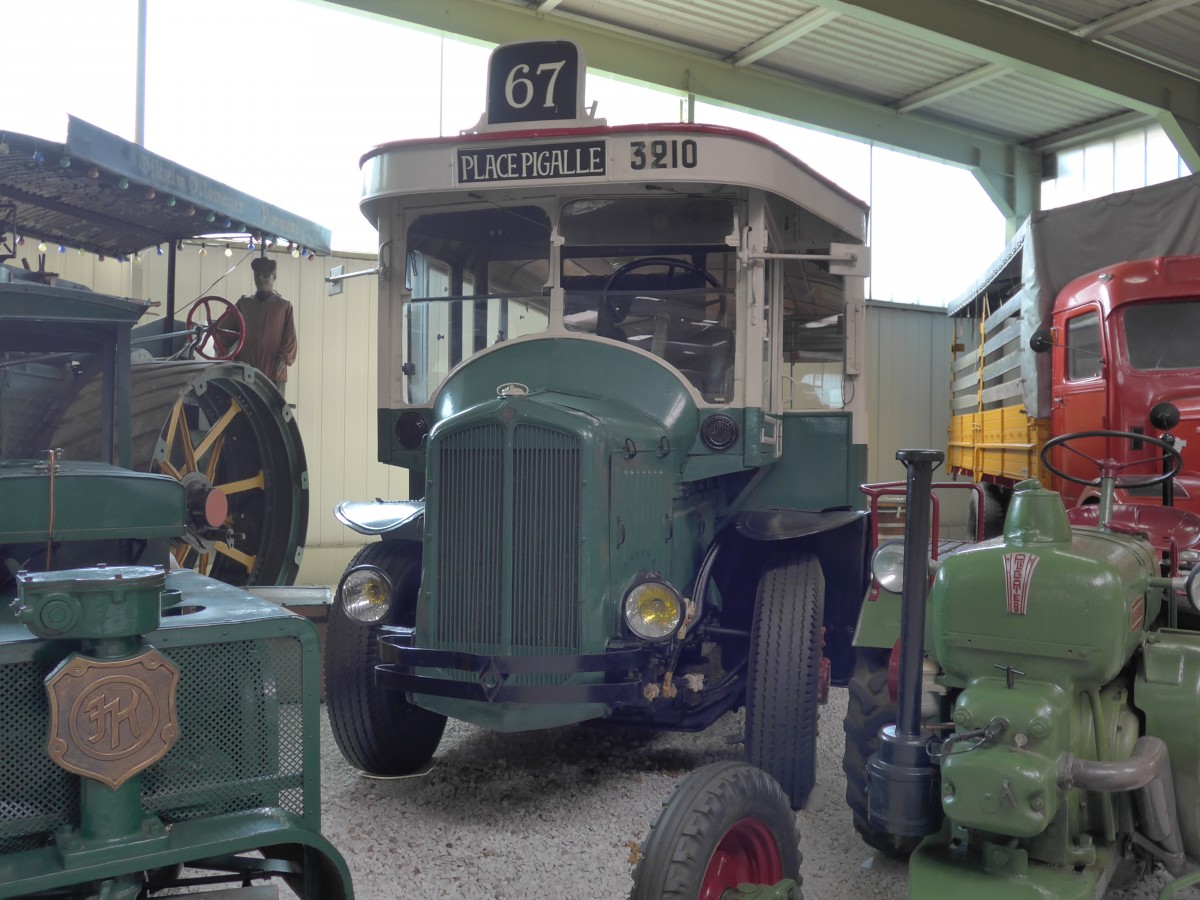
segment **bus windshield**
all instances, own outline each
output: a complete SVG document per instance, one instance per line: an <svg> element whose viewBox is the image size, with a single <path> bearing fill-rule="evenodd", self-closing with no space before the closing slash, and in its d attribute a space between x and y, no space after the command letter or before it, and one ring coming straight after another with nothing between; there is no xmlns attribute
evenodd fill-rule
<svg viewBox="0 0 1200 900"><path fill-rule="evenodd" d="M639 196L571 201L563 206L559 227L563 244L561 282L565 292L564 328L570 332L593 334L643 349L672 365L710 402L732 401L736 319L736 253L729 241L735 232L734 205L726 199Z"/></svg>
<svg viewBox="0 0 1200 900"><path fill-rule="evenodd" d="M411 297L405 308L408 403L426 403L449 372L465 359L503 340L560 328L569 333L597 335L648 351L675 367L710 402L732 401L736 313L735 205L727 198L640 197L630 198L571 199L560 206L561 270L550 273L551 220L542 206L530 205L436 212L418 216L408 229L406 283ZM554 273L565 292L563 321L551 322L550 293Z"/></svg>
<svg viewBox="0 0 1200 900"><path fill-rule="evenodd" d="M426 214L416 219L408 230L406 283L412 298L405 306L406 359L408 363L408 403L426 403L446 375L464 359L498 342L514 337L546 331L549 326L549 293L547 287L551 225L545 212L535 205Z"/></svg>

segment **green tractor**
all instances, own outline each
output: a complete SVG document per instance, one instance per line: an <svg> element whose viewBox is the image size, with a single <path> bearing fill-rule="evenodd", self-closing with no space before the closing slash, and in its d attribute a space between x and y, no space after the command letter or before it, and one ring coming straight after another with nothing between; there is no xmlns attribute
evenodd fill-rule
<svg viewBox="0 0 1200 900"><path fill-rule="evenodd" d="M863 720L847 721L847 742L871 739L876 749L864 766L865 812L860 827L873 845L909 857L909 896L1100 898L1110 889L1134 884L1158 864L1172 877L1159 897L1200 882L1200 832L1196 818L1200 747L1193 711L1200 696L1200 569L1182 567L1200 537L1200 517L1174 507L1114 504L1116 490L1147 491L1170 481L1182 465L1173 441L1135 433L1096 431L1064 435L1047 442L1041 458L1050 471L1063 475L1055 450L1092 462L1099 504L1070 510L1033 478L1016 486L1001 537L960 547L929 567L930 490L940 451L900 451L908 472L904 548L883 544L874 556L874 576L890 595L901 593L900 635L895 650L896 707L876 736L853 734ZM744 802L737 829L756 822L773 839L766 852L739 854L764 898L780 887L771 869L794 835L774 825L769 804ZM645 844L647 859L667 860L686 837L662 824L697 814L684 799L686 785L668 807ZM1138 451L1135 463L1126 460L1125 442ZM720 833L697 856L722 845ZM1165 414L1159 424L1168 427L1179 419Z"/></svg>
<svg viewBox="0 0 1200 900"><path fill-rule="evenodd" d="M352 900L351 880L343 856L320 834L319 649L315 625L280 605L180 564L179 548L203 540L228 542L237 527L236 506L223 489L219 464L188 473L138 471L132 467L137 442L134 391L135 327L149 304L98 293L48 277L43 268L0 266L0 445L10 452L30 444L43 427L53 428L84 390L94 395L87 414L95 456L77 457L53 444L0 459L0 704L5 724L0 740L0 897L138 900L178 890L254 900L279 896L280 884L307 900ZM69 235L54 229L86 206L15 190L25 207L35 198L54 213L22 224L23 234L65 241ZM122 223L117 203L95 219L123 237L162 233L161 222ZM186 403L167 391L166 409L177 408L179 421L196 423L213 408ZM6 177L38 176L33 162L1 167ZM80 172L81 190L95 194L102 179L98 162L96 178ZM82 245L103 245L114 236L91 231L78 238ZM51 192L65 180L61 163L42 183ZM13 247L17 231L0 230L0 249ZM239 372L229 383L250 384L254 376ZM23 146L11 133L7 145L15 155ZM212 403L226 393L214 385Z"/></svg>

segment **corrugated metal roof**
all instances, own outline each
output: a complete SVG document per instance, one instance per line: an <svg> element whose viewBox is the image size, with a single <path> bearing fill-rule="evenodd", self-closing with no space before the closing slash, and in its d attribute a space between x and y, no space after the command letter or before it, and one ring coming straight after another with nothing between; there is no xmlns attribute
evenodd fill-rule
<svg viewBox="0 0 1200 900"><path fill-rule="evenodd" d="M330 230L192 171L83 121L71 117L65 144L0 130L0 257L13 255L15 248L3 246L17 235L115 257L124 256L154 245L211 234L247 235L290 241L324 255L330 252Z"/></svg>
<svg viewBox="0 0 1200 900"><path fill-rule="evenodd" d="M603 69L778 115L881 143L928 155L937 156L942 126L968 137L968 148L946 146L945 160L962 164L970 157L969 136L978 135L1034 151L1111 132L1114 123L1128 127L1173 119L1178 126L1168 129L1190 163L1200 158L1200 28L1199 0L714 0L444 0L436 5L419 0L337 0L339 4L471 37L506 42L533 31L548 37L558 27L586 48L593 35ZM738 89L737 71L762 74L850 101L857 110L879 108L879 117L848 117L823 109L824 121L802 118L818 96L789 105L775 96L754 107L754 90ZM657 69L646 63L644 48L658 45L672 57ZM931 125L929 140L914 138L905 122ZM697 82L688 70L688 57L705 75Z"/></svg>
<svg viewBox="0 0 1200 900"><path fill-rule="evenodd" d="M826 10L831 17L755 60L751 65L879 105L897 107L908 97L943 86L990 63L989 55L897 29L875 16L863 18L858 12L877 12L889 4L843 2L769 3L740 0L564 0L554 3L506 0L514 5L541 9L549 16L561 15L648 35L698 51L732 56L807 16ZM1002 6L1057 32L1081 30L1082 40L1119 50L1136 58L1200 79L1200 8L1153 0L1143 3L1103 0L963 0L963 15L970 16L970 6ZM1012 70L922 105L919 115L938 118L1020 143L1031 143L1127 112L1119 102L1105 102L1080 89Z"/></svg>

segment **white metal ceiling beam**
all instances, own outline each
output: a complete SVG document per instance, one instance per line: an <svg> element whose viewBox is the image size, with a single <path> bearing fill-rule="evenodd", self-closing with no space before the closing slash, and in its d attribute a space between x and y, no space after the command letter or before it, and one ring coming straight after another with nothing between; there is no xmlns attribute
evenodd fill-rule
<svg viewBox="0 0 1200 900"><path fill-rule="evenodd" d="M758 40L729 57L729 62L739 66L746 66L810 33L840 15L835 11L817 8Z"/></svg>
<svg viewBox="0 0 1200 900"><path fill-rule="evenodd" d="M912 94L892 104L892 108L901 113L907 113L927 105L940 101L963 91L983 84L1005 75L1009 70L997 64L990 63L981 67L947 80L927 89Z"/></svg>
<svg viewBox="0 0 1200 900"><path fill-rule="evenodd" d="M1032 149L1045 153L1056 152L1113 136L1152 124L1154 120L1142 113L1130 111L1118 115L1059 133L1027 145Z"/></svg>
<svg viewBox="0 0 1200 900"><path fill-rule="evenodd" d="M953 0L809 0L815 4L948 49L1027 74L1043 82L1057 85L1154 117L1171 138L1181 156L1193 171L1200 170L1200 83L1072 34L985 3Z"/></svg>
<svg viewBox="0 0 1200 900"><path fill-rule="evenodd" d="M339 5L444 33L492 43L560 39L572 40L583 46L590 67L726 105L970 169L1011 224L1036 209L1040 175L1040 155L998 138L915 115L903 115L886 107L811 86L778 74L753 67L738 67L713 55L619 29L600 26L575 16L560 13L545 16L528 7L489 0L334 0Z"/></svg>
<svg viewBox="0 0 1200 900"><path fill-rule="evenodd" d="M1073 35L1092 40L1120 31L1183 7L1194 5L1199 0L1147 0L1147 2L1118 11L1088 24L1072 30Z"/></svg>

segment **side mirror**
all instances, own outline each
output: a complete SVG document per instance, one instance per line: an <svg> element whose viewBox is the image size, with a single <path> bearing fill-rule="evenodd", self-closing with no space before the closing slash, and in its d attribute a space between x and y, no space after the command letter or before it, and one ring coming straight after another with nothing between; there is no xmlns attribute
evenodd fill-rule
<svg viewBox="0 0 1200 900"><path fill-rule="evenodd" d="M1045 353L1052 349L1054 345L1050 329L1046 328L1038 328L1031 337L1029 343L1030 348L1036 353Z"/></svg>
<svg viewBox="0 0 1200 900"><path fill-rule="evenodd" d="M1157 404L1150 410L1148 418L1151 425L1156 429L1162 431L1170 431L1180 423L1180 412L1174 404L1165 401Z"/></svg>

